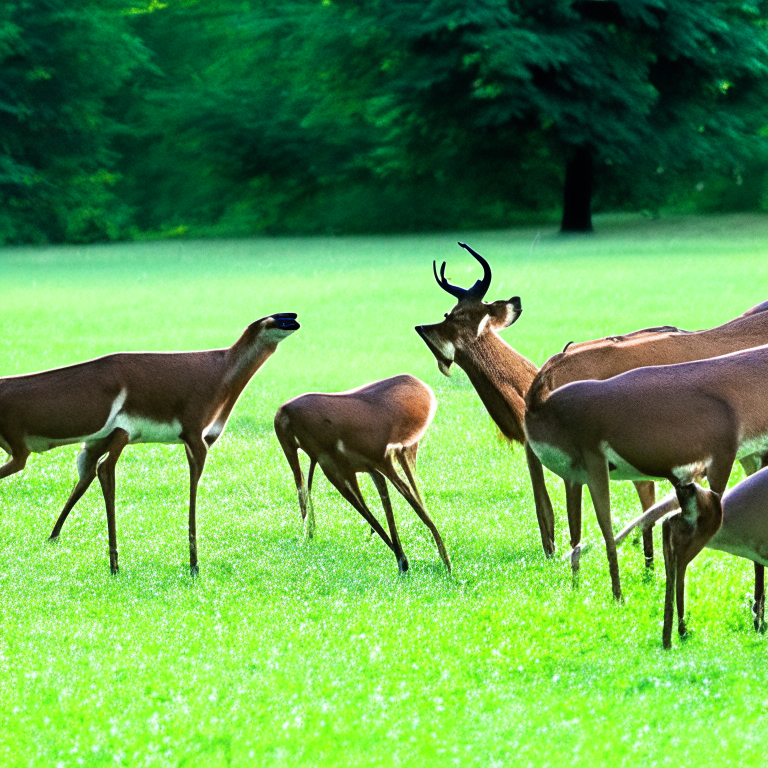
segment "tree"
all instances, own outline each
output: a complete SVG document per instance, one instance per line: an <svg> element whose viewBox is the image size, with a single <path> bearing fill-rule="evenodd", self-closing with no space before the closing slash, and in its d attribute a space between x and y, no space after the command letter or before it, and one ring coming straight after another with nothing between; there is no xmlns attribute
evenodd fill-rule
<svg viewBox="0 0 768 768"><path fill-rule="evenodd" d="M722 169L765 152L766 100L768 96L768 44L763 23L768 4L707 0L432 0L428 5L419 0L338 0L337 16L360 24L363 17L379 37L379 94L391 97L405 118L404 123L442 135L449 126L493 140L515 140L535 134L564 167L562 232L590 232L593 181L609 180L618 173L651 175L665 169L684 169L694 163ZM490 151L503 154L509 149L496 143Z"/></svg>
<svg viewBox="0 0 768 768"><path fill-rule="evenodd" d="M111 142L123 127L115 120L109 105L136 69L146 64L146 53L138 40L128 35L121 4L111 0L13 0L0 6L0 188L0 242L87 240L120 237L129 213L113 193L115 157Z"/></svg>

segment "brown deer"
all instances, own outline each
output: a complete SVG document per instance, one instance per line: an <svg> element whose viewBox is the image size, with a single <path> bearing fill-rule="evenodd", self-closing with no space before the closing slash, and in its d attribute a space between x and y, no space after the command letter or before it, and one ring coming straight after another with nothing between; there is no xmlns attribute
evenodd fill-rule
<svg viewBox="0 0 768 768"><path fill-rule="evenodd" d="M293 312L267 316L249 325L231 348L192 352L160 353L116 353L71 366L31 374L0 378L0 447L10 455L10 460L0 468L0 479L23 470L29 454L75 443L84 443L77 460L79 478L52 531L51 539L56 540L70 512L98 474L106 505L111 573L119 572L115 515L115 466L125 445L137 443L180 443L185 446L190 472L189 527L190 569L193 576L198 572L195 511L197 489L209 448L222 433L235 402L250 379L274 352L281 341L300 327Z"/></svg>
<svg viewBox="0 0 768 768"><path fill-rule="evenodd" d="M431 422L438 404L430 387L411 375L403 374L340 393L307 393L284 403L275 415L275 431L294 475L306 537L314 536L314 512L310 497L314 471L317 464L343 497L352 505L395 554L400 572L405 573L409 566L400 542L385 477L410 505L432 534L442 561L450 573L451 564L440 534L426 510L415 480L415 464L419 443ZM388 536L366 504L355 476L361 471L370 475L379 493L388 523ZM306 487L298 455L299 448L310 457L310 465ZM395 459L402 466L406 479L402 479L395 467Z"/></svg>
<svg viewBox="0 0 768 768"><path fill-rule="evenodd" d="M692 333L681 331L672 326L662 326L577 344L568 344L563 352L549 359L540 370L501 339L498 332L516 321L522 311L519 297L488 303L482 301L491 283L491 267L485 259L464 243L459 243L483 266L483 277L468 290L452 285L445 279L445 262L441 267L439 277L435 263L432 270L439 286L459 301L441 323L417 326L416 330L436 358L440 371L447 377L454 362L464 369L492 418L507 439L524 444L544 552L548 555L554 554L554 517L541 463L526 442L523 422L527 401L536 404L544 401L553 390L574 381L589 379L606 379L637 367L682 362L711 357L768 343L768 302L759 305L738 318L713 329ZM581 539L581 484L567 481L566 493L571 544L576 549ZM642 481L635 483L644 511L655 502L654 482ZM652 564L652 533L644 536L646 563ZM578 568L578 556L571 560L575 575Z"/></svg>
<svg viewBox="0 0 768 768"><path fill-rule="evenodd" d="M687 485L704 476L713 492L723 494L735 459L762 457L768 453L768 394L764 388L768 370L768 345L709 359L672 365L636 369L610 379L573 382L552 392L546 400L529 406L524 420L529 444L545 466L571 482L588 485L606 547L614 597L621 600L621 590L615 542L611 524L609 479L649 480L655 477L668 480L676 486Z"/></svg>
<svg viewBox="0 0 768 768"><path fill-rule="evenodd" d="M681 510L666 519L662 528L667 582L663 642L666 649L671 646L673 603L676 597L678 613L678 631L681 637L685 636L684 586L686 567L703 547L729 553L753 561L756 575L753 608L753 624L756 631L764 631L765 591L764 568L768 561L768 468L764 467L759 471L725 492L722 498L716 493L695 484L677 486L676 500ZM643 528L654 523L669 511L669 505L661 502L630 523L614 538L617 547L636 528Z"/></svg>

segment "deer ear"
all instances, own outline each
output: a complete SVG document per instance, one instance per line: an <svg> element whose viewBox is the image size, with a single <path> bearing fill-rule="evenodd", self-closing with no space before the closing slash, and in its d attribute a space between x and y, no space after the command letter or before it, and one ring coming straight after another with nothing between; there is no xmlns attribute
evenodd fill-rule
<svg viewBox="0 0 768 768"><path fill-rule="evenodd" d="M501 320L500 327L503 328L510 327L519 317L522 311L521 301L519 297L515 296L508 301L504 302L506 310L506 317Z"/></svg>
<svg viewBox="0 0 768 768"><path fill-rule="evenodd" d="M491 318L490 314L485 314L478 325L476 336L479 337L483 332L487 326Z"/></svg>

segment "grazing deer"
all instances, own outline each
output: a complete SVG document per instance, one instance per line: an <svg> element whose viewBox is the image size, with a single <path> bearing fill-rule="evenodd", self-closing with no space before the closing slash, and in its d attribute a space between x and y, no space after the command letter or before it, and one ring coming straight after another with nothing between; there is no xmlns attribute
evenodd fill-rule
<svg viewBox="0 0 768 768"><path fill-rule="evenodd" d="M426 510L415 480L415 462L419 443L431 422L437 405L432 388L409 374L402 374L340 393L307 393L284 403L275 415L275 431L294 475L306 537L312 538L314 531L314 512L310 497L314 470L317 464L343 497L354 507L394 553L401 573L408 571L408 562L400 543L385 478L400 492L431 532L442 560L450 573L451 564L440 534ZM365 503L355 475L363 471L370 475L379 493L388 523L388 536ZM311 458L306 487L298 455L299 448ZM395 467L395 459L401 466L407 478L402 479Z"/></svg>
<svg viewBox="0 0 768 768"><path fill-rule="evenodd" d="M98 474L106 504L111 573L118 573L115 513L115 466L125 445L136 443L181 443L185 446L190 472L189 535L191 574L198 573L195 512L197 488L208 450L222 432L236 400L250 379L274 352L281 341L300 327L294 313L281 313L262 318L247 327L240 338L230 348L193 352L161 353L117 353L62 368L31 374L0 378L0 447L10 454L10 460L0 468L0 479L22 470L31 451L39 453L67 444L84 443L77 460L79 478L52 531L51 538L56 540L69 513Z"/></svg>
<svg viewBox="0 0 768 768"><path fill-rule="evenodd" d="M678 611L678 631L681 637L685 636L684 586L686 567L703 547L718 550L753 561L756 575L753 608L753 623L756 631L764 630L765 593L764 568L768 561L768 469L764 466L761 470L729 489L722 496L695 483L677 486L675 499L681 510L667 518L662 527L667 580L663 642L665 649L671 646L672 623L675 597ZM668 513L672 506L665 500L628 524L615 538L616 547L635 529L647 527Z"/></svg>
<svg viewBox="0 0 768 768"><path fill-rule="evenodd" d="M672 365L636 369L607 380L577 381L553 391L546 401L529 406L524 420L529 444L545 466L571 482L588 485L606 547L614 598L622 599L615 542L611 525L609 478L636 480L667 479L675 486L686 485L705 475L713 492L723 494L735 459L765 456L768 452L768 393L764 387L768 371L768 345L709 359Z"/></svg>
<svg viewBox="0 0 768 768"><path fill-rule="evenodd" d="M575 380L606 379L637 367L684 362L711 357L768 343L768 301L750 310L745 315L713 329L691 333L666 325L593 341L567 345L565 350L549 359L540 370L501 339L498 332L516 321L522 311L519 297L488 303L482 301L491 284L491 267L485 259L464 243L459 243L483 266L483 277L468 290L452 285L445 279L445 262L441 267L439 277L435 262L432 268L438 285L459 301L441 323L417 326L416 330L436 358L440 371L447 377L454 362L464 369L493 420L507 439L525 445L537 516L544 551L550 557L554 552L554 516L540 461L527 444L523 422L526 408L542 402L556 389ZM581 513L582 487L580 483L566 481L566 495L571 545L577 547L581 539ZM640 481L635 484L644 511L656 501L653 481ZM644 535L646 563L652 564L652 533ZM575 557L572 561L575 577L579 561Z"/></svg>

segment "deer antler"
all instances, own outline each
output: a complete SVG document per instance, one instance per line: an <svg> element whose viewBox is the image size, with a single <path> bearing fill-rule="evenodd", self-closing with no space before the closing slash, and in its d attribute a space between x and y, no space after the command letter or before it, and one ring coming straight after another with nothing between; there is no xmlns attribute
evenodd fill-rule
<svg viewBox="0 0 768 768"><path fill-rule="evenodd" d="M487 292L491 281L491 268L487 261L479 254L470 247L464 243L459 242L458 244L472 254L480 263L483 266L484 272L482 279L476 281L472 288L466 289L450 284L445 277L446 262L442 262L439 278L438 275L435 261L433 261L433 273L438 284L441 288L461 301L469 299L482 300Z"/></svg>

